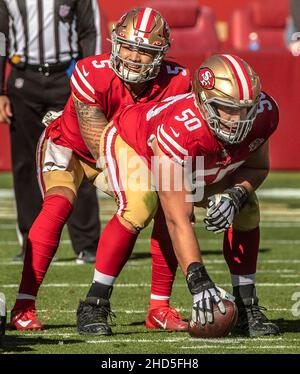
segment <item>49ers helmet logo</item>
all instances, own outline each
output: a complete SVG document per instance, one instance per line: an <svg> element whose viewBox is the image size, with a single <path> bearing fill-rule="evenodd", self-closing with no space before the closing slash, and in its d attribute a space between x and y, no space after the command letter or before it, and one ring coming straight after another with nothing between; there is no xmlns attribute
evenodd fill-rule
<svg viewBox="0 0 300 374"><path fill-rule="evenodd" d="M135 42L140 43L144 43L144 39L141 37L135 37Z"/></svg>
<svg viewBox="0 0 300 374"><path fill-rule="evenodd" d="M199 70L198 75L199 82L202 88L205 89L210 90L214 88L215 83L215 79L214 74L211 69L207 68L203 68Z"/></svg>

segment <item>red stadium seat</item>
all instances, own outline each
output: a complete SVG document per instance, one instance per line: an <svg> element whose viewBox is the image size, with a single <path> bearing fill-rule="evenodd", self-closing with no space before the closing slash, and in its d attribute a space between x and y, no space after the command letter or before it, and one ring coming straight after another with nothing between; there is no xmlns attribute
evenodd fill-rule
<svg viewBox="0 0 300 374"><path fill-rule="evenodd" d="M11 165L10 144L9 125L2 123L0 123L0 172L3 171L10 171L11 169Z"/></svg>
<svg viewBox="0 0 300 374"><path fill-rule="evenodd" d="M277 49L285 49L284 38L285 27L289 9L288 4L288 0L282 0L274 2L274 0L252 0L245 8L234 11L229 22L229 42L231 47L237 50L245 50L249 49L249 35L252 33L257 33L259 44L261 49Z"/></svg>
<svg viewBox="0 0 300 374"><path fill-rule="evenodd" d="M209 53L217 50L219 46L219 42L216 30L214 16L210 7L203 6L199 6L198 0L171 0L152 0L143 5L148 6L160 12L169 24L171 31L171 41L172 45L169 51L168 55L175 57L179 57L185 54L192 54L190 53L200 54L204 52Z"/></svg>
<svg viewBox="0 0 300 374"><path fill-rule="evenodd" d="M3 171L10 171L11 169L11 157L10 144L10 140L9 125L5 123L0 123L0 172ZM10 71L10 66L8 63L6 70L6 78L7 78Z"/></svg>
<svg viewBox="0 0 300 374"><path fill-rule="evenodd" d="M110 52L111 48L111 43L107 40L110 39L111 29L110 31L109 26L107 16L104 11L101 2L101 0L98 0L100 11L100 20L99 18L101 37L101 53L103 53Z"/></svg>

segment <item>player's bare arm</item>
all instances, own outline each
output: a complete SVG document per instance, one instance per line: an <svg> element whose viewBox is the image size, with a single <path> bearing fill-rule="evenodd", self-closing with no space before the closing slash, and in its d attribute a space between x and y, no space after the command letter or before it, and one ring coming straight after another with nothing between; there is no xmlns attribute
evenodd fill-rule
<svg viewBox="0 0 300 374"><path fill-rule="evenodd" d="M185 183L181 183L183 187L179 192L171 188L174 187L174 177L179 178L181 177L183 182L184 175L182 166L175 162L174 162L161 151L157 143L157 139L152 142L152 148L155 155L160 157L159 183L158 186L162 186L164 176L163 172L166 170L170 170L170 191L159 190L158 193L165 216L168 228L176 255L183 272L186 276L188 265L194 262L202 262L201 254L197 239L194 232L190 219L193 213L193 203L186 201L186 197L191 193L185 189Z"/></svg>
<svg viewBox="0 0 300 374"><path fill-rule="evenodd" d="M159 197L165 216L168 229L176 256L179 264L186 278L189 289L193 297L192 319L195 323L200 320L203 326L207 321L211 323L214 319L213 308L213 304L216 304L221 313L225 314L225 308L216 288L214 283L210 278L203 264L200 248L194 231L191 222L191 217L193 213L193 203L187 201L187 197L190 193L182 182L182 189L174 189L174 175L183 182L185 177L183 167L169 158L160 150L156 138L152 143L152 147L155 156L159 156L161 160L159 170L159 188L162 184L163 174L164 170L171 170L170 175L170 190L166 191L161 189L157 189Z"/></svg>
<svg viewBox="0 0 300 374"><path fill-rule="evenodd" d="M82 102L73 94L73 99L75 106L78 118L79 125L81 134L86 145L96 161L99 157L99 153L100 139L102 132L106 126L108 122L103 112L97 107L88 105Z"/></svg>
<svg viewBox="0 0 300 374"><path fill-rule="evenodd" d="M248 193L251 193L257 189L265 179L269 172L270 167L269 158L269 145L267 141L255 151L247 161L243 164L238 169L232 176L232 185L239 184L243 185L247 189Z"/></svg>

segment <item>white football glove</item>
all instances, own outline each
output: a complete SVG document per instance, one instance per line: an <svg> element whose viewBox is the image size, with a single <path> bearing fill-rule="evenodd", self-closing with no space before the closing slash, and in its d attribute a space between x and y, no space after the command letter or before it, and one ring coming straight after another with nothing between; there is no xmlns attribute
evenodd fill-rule
<svg viewBox="0 0 300 374"><path fill-rule="evenodd" d="M206 322L211 323L214 321L213 310L213 304L216 304L223 315L226 311L223 303L215 287L213 287L201 292L198 294L194 295L193 300L192 317L192 321L196 324L199 320L203 326Z"/></svg>
<svg viewBox="0 0 300 374"><path fill-rule="evenodd" d="M193 296L192 317L192 321L195 323L200 322L203 326L207 322L212 324L214 320L213 309L213 304L216 304L222 314L226 313L225 307L219 294L218 290L215 285L210 278L203 264L197 262L190 264L187 270L187 281L189 289Z"/></svg>
<svg viewBox="0 0 300 374"><path fill-rule="evenodd" d="M63 111L58 111L60 112L54 111L48 111L44 116L42 120L42 123L47 127L56 119L62 115Z"/></svg>
<svg viewBox="0 0 300 374"><path fill-rule="evenodd" d="M204 222L208 231L212 231L216 233L220 233L225 231L232 225L235 215L239 213L240 209L242 208L248 197L248 192L242 185L237 185L229 189L227 189L221 194L217 194L213 195L208 198L208 206L206 212L206 217L204 218Z"/></svg>

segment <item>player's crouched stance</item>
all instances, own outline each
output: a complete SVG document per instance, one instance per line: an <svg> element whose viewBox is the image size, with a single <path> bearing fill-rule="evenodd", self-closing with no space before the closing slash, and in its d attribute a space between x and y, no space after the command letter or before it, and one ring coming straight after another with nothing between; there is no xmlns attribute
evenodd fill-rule
<svg viewBox="0 0 300 374"><path fill-rule="evenodd" d="M77 62L70 81L72 93L61 115L55 120L52 112L44 119L44 123L49 125L40 139L37 151L37 170L39 182L44 199L42 209L30 230L21 281L15 304L11 313L11 327L20 331L44 329L42 322L38 319L36 305L38 292L53 258L58 248L63 228L74 208L81 185L87 181L92 184L99 172L95 161L99 159L99 147L100 135L113 116L122 107L142 102L156 102L172 96L190 91L190 78L189 71L175 62L164 60L170 45L169 27L165 19L156 11L150 8L138 7L125 12L111 32L112 52L86 58ZM131 254L131 245L136 237L135 231L138 227L127 230L116 216L105 227L101 235L101 251L98 251L94 276L97 283L96 298L91 294L87 303L82 305L86 315L93 319L106 321L109 307L108 299L115 279ZM146 320L146 327L154 329L162 328L174 331L187 331L188 325L169 303L175 274L169 270L168 266L164 266L165 258L152 239L150 251L153 265L149 311ZM173 265L172 270L176 270L177 262L174 253L166 259L172 261ZM99 304L98 296L102 299L100 314L94 306ZM101 333L110 334L110 328L103 328ZM85 329L93 332L96 328L92 325ZM127 206L122 205L124 209L129 210Z"/></svg>
<svg viewBox="0 0 300 374"><path fill-rule="evenodd" d="M169 234L179 264L186 278L189 289L193 297L192 321L203 325L214 321L215 310L225 313L225 307L218 289L209 276L204 266L199 245L191 221L194 205L206 208L205 227L210 231L224 234L223 250L225 259L230 270L234 295L239 314L234 333L250 336L275 335L279 333L279 328L262 313L255 290L255 277L259 244L259 206L255 191L267 176L269 169L268 139L278 126L278 108L273 99L261 91L259 78L250 66L238 57L231 55L215 55L206 60L196 72L192 93L173 97L156 104L145 104L128 107L117 115L101 136L101 154L107 160L102 170L109 176L110 186L114 192L118 206L117 214L114 218L121 222L127 230L144 229L156 212L158 197L166 219L161 220L156 240L161 249L168 243ZM92 333L108 335L111 331L107 319L110 309L108 287L105 295L99 274L99 283L95 278L85 301L81 302L77 311L77 327L80 334ZM130 190L128 181L133 170L120 157L121 149L131 156L142 157L150 170L153 156L159 159L156 184L156 192L145 188ZM199 199L196 191L193 199L187 199L191 194L184 167L188 158L194 174L203 175L204 195ZM128 234L128 247L133 248L135 240L131 242ZM176 181L184 181L179 190ZM106 190L101 176L101 189ZM169 177L168 189L164 182ZM118 180L122 174L127 180Z"/></svg>

